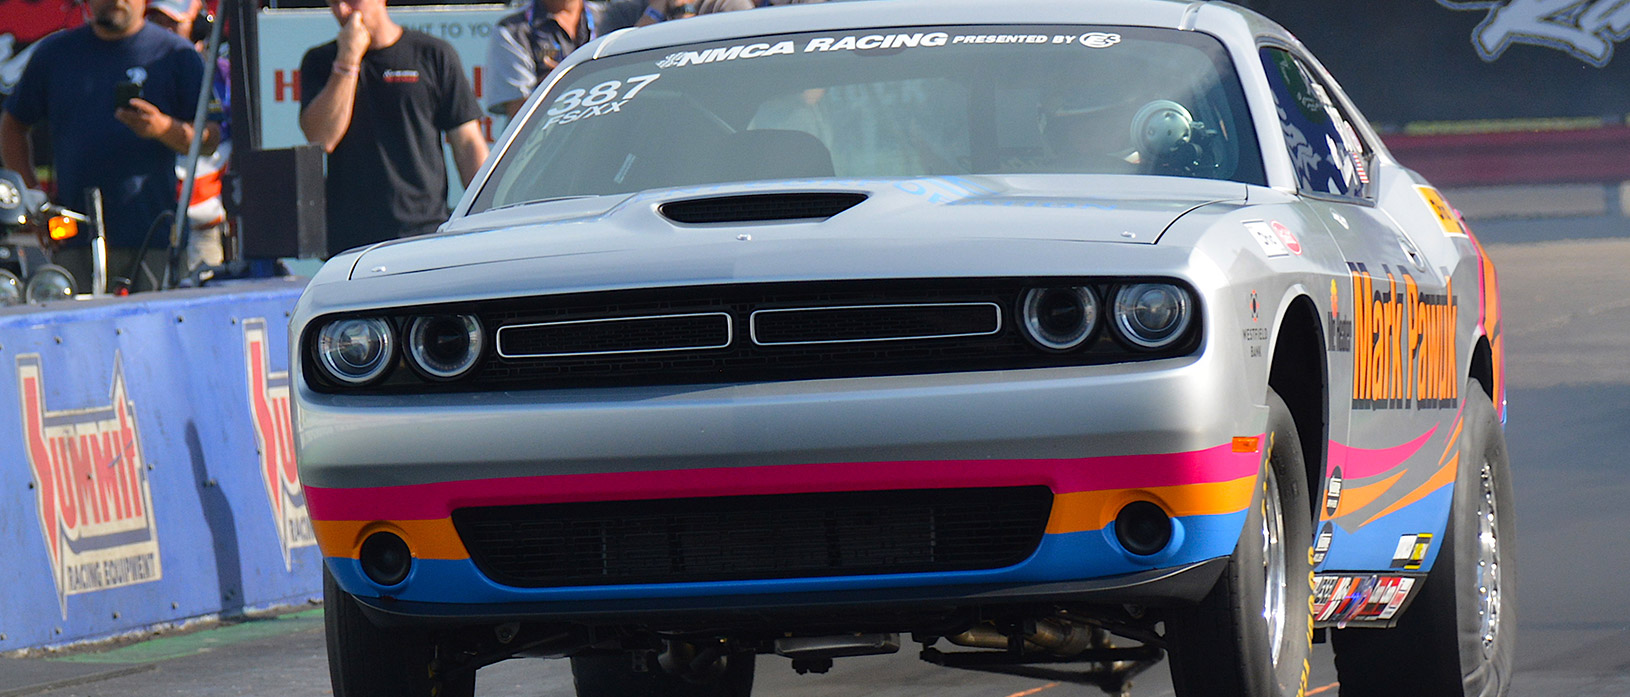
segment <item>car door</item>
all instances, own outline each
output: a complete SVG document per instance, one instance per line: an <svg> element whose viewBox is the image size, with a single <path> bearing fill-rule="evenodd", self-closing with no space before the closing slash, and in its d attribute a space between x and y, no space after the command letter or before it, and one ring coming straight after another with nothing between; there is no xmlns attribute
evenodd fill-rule
<svg viewBox="0 0 1630 697"><path fill-rule="evenodd" d="M1455 376L1453 306L1446 288L1446 269L1433 269L1411 235L1378 202L1383 177L1408 175L1378 168L1374 148L1315 64L1293 47L1270 45L1260 48L1302 200L1335 238L1347 265L1344 273L1331 274L1327 296L1316 299L1325 318L1331 401L1331 441L1321 493L1315 557L1317 570L1415 572L1428 568L1447 519L1449 487L1455 477L1453 467L1445 461L1455 409Z"/></svg>

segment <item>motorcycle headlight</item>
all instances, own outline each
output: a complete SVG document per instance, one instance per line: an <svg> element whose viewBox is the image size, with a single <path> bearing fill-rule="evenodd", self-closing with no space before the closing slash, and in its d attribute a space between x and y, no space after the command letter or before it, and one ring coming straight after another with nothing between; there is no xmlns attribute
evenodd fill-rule
<svg viewBox="0 0 1630 697"><path fill-rule="evenodd" d="M25 285L24 294L26 300L31 303L71 299L75 294L75 284L72 275L64 268L54 265L45 265L35 269Z"/></svg>
<svg viewBox="0 0 1630 697"><path fill-rule="evenodd" d="M484 346L484 334L479 320L473 315L436 315L415 317L408 324L407 347L410 364L428 378L440 380L451 380L469 371L481 357Z"/></svg>
<svg viewBox="0 0 1630 697"><path fill-rule="evenodd" d="M1164 348L1181 339L1191 320L1191 300L1187 291L1174 285L1162 283L1144 283L1124 286L1117 292L1114 309L1115 324L1122 338L1135 346L1152 350Z"/></svg>
<svg viewBox="0 0 1630 697"><path fill-rule="evenodd" d="M1037 346L1053 351L1068 351L1081 346L1092 336L1098 322L1098 308L1096 296L1089 287L1035 287L1026 291L1021 302L1021 326L1026 337Z"/></svg>
<svg viewBox="0 0 1630 697"><path fill-rule="evenodd" d="M317 338L316 352L319 364L328 376L340 382L351 385L363 385L383 377L395 362L395 343L391 326L386 320L379 318L352 318L333 321L322 327Z"/></svg>
<svg viewBox="0 0 1630 697"><path fill-rule="evenodd" d="M9 270L0 269L0 305L7 306L17 305L24 302L24 287L19 278Z"/></svg>

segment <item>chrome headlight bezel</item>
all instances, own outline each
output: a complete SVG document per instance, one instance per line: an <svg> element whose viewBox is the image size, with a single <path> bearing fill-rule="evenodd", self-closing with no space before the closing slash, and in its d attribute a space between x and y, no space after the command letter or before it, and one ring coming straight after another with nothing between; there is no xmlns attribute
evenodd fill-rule
<svg viewBox="0 0 1630 697"><path fill-rule="evenodd" d="M1162 282L1145 282L1125 285L1117 290L1113 307L1114 324L1117 336L1125 342L1139 349L1154 351L1168 348L1185 338L1193 321L1195 303L1191 292L1179 285ZM1160 291L1168 294L1173 316L1164 327L1151 327L1137 316L1140 305L1150 291Z"/></svg>
<svg viewBox="0 0 1630 697"><path fill-rule="evenodd" d="M394 329L389 321L380 317L353 317L332 320L320 327L313 343L314 358L324 377L343 385L358 386L373 384L385 378L397 362L397 343ZM365 340L376 345L368 360L359 365L344 359L340 352L357 339L342 337L342 331L350 326L370 331L372 335ZM344 339L345 347L339 344Z"/></svg>
<svg viewBox="0 0 1630 697"><path fill-rule="evenodd" d="M405 340L408 363L418 374L428 380L437 381L455 380L469 373L480 361L486 350L485 330L478 316L468 314L416 315L406 323ZM462 323L466 342L463 355L455 361L446 362L431 355L428 336L437 321L453 320Z"/></svg>
<svg viewBox="0 0 1630 697"><path fill-rule="evenodd" d="M1021 297L1019 311L1019 324L1025 338L1035 346L1051 352L1069 352L1091 344L1101 323L1099 317L1101 312L1096 292L1088 286L1040 286L1027 289ZM1061 298L1072 300L1081 315L1078 325L1062 332L1047 327L1044 315L1047 304Z"/></svg>

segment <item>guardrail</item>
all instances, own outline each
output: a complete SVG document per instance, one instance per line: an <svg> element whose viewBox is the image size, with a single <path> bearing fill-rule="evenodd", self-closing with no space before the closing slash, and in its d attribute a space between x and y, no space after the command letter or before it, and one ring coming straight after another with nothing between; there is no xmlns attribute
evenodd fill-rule
<svg viewBox="0 0 1630 697"><path fill-rule="evenodd" d="M303 602L320 595L320 563L295 468L288 408L287 315L304 285L300 280L272 280L206 289L0 310L0 559L0 653L100 639L196 618Z"/></svg>
<svg viewBox="0 0 1630 697"><path fill-rule="evenodd" d="M1383 137L1392 154L1404 165L1416 170L1439 187L1461 187L1507 185L1579 183L1616 183L1630 181L1630 127L1618 125L1584 129L1548 130L1412 135L1400 134Z"/></svg>

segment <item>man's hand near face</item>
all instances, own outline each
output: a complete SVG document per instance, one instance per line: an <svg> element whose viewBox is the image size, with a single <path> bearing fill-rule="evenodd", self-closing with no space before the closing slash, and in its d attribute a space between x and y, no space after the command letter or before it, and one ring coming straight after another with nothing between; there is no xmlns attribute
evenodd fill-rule
<svg viewBox="0 0 1630 697"><path fill-rule="evenodd" d="M336 40L338 50L336 58L336 65L352 68L358 67L363 56L369 47L371 40L370 32L363 23L361 13L353 11L342 25Z"/></svg>

